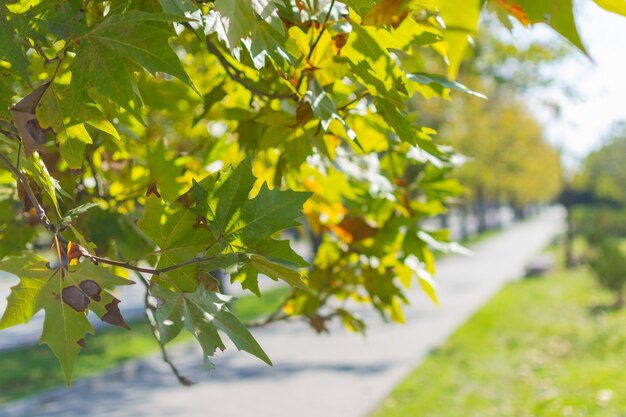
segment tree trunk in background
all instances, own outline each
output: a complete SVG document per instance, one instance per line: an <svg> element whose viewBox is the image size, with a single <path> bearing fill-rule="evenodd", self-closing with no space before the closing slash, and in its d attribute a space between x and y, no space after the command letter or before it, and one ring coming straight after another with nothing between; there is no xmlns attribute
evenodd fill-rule
<svg viewBox="0 0 626 417"><path fill-rule="evenodd" d="M525 213L524 208L516 204L516 205L513 206L515 220L518 221L523 220L526 218L526 214Z"/></svg>
<svg viewBox="0 0 626 417"><path fill-rule="evenodd" d="M498 199L493 205L494 209L494 221L495 219L494 225L496 229L501 229L502 227L502 216L501 210L502 212L502 207L501 203Z"/></svg>
<svg viewBox="0 0 626 417"><path fill-rule="evenodd" d="M488 230L487 215L487 205L482 187L478 187L476 195L476 213L478 225L478 233L482 233Z"/></svg>
<svg viewBox="0 0 626 417"><path fill-rule="evenodd" d="M441 223L441 227L445 229L449 228L449 212L439 215L439 218Z"/></svg>
<svg viewBox="0 0 626 417"><path fill-rule="evenodd" d="M460 209L459 213L460 217L460 224L461 240L466 242L469 238L468 217L468 209L466 205L464 204Z"/></svg>
<svg viewBox="0 0 626 417"><path fill-rule="evenodd" d="M572 207L566 206L566 230L564 246L565 254L565 258L566 268L570 269L575 267L575 262L573 252L574 228L572 212Z"/></svg>

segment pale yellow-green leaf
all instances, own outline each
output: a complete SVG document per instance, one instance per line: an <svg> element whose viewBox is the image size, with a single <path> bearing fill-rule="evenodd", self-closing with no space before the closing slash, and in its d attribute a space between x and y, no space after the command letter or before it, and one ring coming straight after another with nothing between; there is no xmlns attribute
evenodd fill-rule
<svg viewBox="0 0 626 417"><path fill-rule="evenodd" d="M448 65L448 76L452 79L456 78L460 64L464 57L469 43L469 37L475 33L478 24L481 7L481 0L439 0L439 11L441 16L445 23L444 37L448 45L447 51Z"/></svg>
<svg viewBox="0 0 626 417"><path fill-rule="evenodd" d="M625 16L626 16L626 0L594 0L598 5L608 11Z"/></svg>
<svg viewBox="0 0 626 417"><path fill-rule="evenodd" d="M437 294L436 289L437 285L431 275L425 270L418 270L417 272L418 280L422 289L435 305L439 306L440 304Z"/></svg>
<svg viewBox="0 0 626 417"><path fill-rule="evenodd" d="M122 140L117 130L113 124L109 120L103 119L101 120L88 120L87 124L113 137L118 140Z"/></svg>

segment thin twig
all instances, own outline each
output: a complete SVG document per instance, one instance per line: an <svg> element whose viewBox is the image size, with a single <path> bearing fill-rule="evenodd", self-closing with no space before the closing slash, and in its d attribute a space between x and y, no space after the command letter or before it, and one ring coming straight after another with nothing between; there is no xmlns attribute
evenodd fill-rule
<svg viewBox="0 0 626 417"><path fill-rule="evenodd" d="M330 4L329 9L326 15L322 24L322 27L318 36L314 42L311 46L311 48L307 57L307 61L310 60L314 51L321 39L325 31L326 27L326 25L329 19L336 0L332 0Z"/></svg>
<svg viewBox="0 0 626 417"><path fill-rule="evenodd" d="M157 275L181 268L189 265L206 262L216 259L215 255L204 257L194 258L184 262L166 267L153 269L151 268L140 267L132 264L126 261L119 261L101 257L85 252L83 255L95 263L100 263L120 267L138 272L140 272Z"/></svg>
<svg viewBox="0 0 626 417"><path fill-rule="evenodd" d="M298 100L298 96L293 93L274 93L265 91L254 86L245 77L241 75L241 71L232 65L226 58L215 44L213 44L207 37L206 44L209 52L215 56L225 70L228 76L234 81L238 83L250 91L254 95L271 99L289 99Z"/></svg>
<svg viewBox="0 0 626 417"><path fill-rule="evenodd" d="M38 55L44 60L44 65L48 65L59 60L59 57L49 58L45 53L41 47L37 45L34 41L32 42L25 40L25 44L29 47L33 48Z"/></svg>
<svg viewBox="0 0 626 417"><path fill-rule="evenodd" d="M97 172L95 164L93 160L93 155L89 155L86 159L88 160L89 165L92 172L95 184L96 192L97 197L101 198L105 195L102 179L98 173Z"/></svg>
<svg viewBox="0 0 626 417"><path fill-rule="evenodd" d="M311 46L308 54L306 59L307 63L311 58L326 29L326 25L329 19L336 0L332 0L330 4L329 9L322 23L322 27L317 37ZM304 71L298 80L296 88L298 92L304 79Z"/></svg>
<svg viewBox="0 0 626 417"><path fill-rule="evenodd" d="M263 327L270 324L275 322L288 320L293 318L293 316L289 316L283 313L276 314L276 313L261 319L246 321L244 325L249 328Z"/></svg>
<svg viewBox="0 0 626 417"><path fill-rule="evenodd" d="M274 322L287 320L292 318L292 316L289 316L283 312L283 309L288 302L292 299L294 295L294 291L292 289L290 292L272 314L261 319L247 321L243 324L247 327L262 327Z"/></svg>
<svg viewBox="0 0 626 417"><path fill-rule="evenodd" d="M152 329L152 333L159 346L162 356L163 361L169 366L181 385L186 386L194 385L192 381L181 373L170 358L164 345L161 341L156 319L156 308L149 302L149 282L140 272L135 271L139 281L143 283L146 288L144 299L145 307L145 314Z"/></svg>

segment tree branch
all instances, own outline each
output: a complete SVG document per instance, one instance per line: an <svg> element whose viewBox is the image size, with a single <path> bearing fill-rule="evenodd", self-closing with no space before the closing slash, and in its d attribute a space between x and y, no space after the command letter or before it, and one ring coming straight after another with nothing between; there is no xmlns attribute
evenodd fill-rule
<svg viewBox="0 0 626 417"><path fill-rule="evenodd" d="M136 275L146 288L144 299L145 307L145 314L152 329L152 333L159 346L162 356L163 361L169 366L181 385L186 386L194 385L192 381L181 373L170 358L164 345L161 341L156 319L156 308L149 302L149 283L142 274L136 271Z"/></svg>
<svg viewBox="0 0 626 417"><path fill-rule="evenodd" d="M200 263L206 262L216 259L215 255L206 257L194 258L178 264L171 265L167 267L154 269L137 266L125 261L119 261L100 257L92 254L84 250L82 254L96 264L100 263L120 267L138 272L140 272L157 275L163 273L190 265Z"/></svg>
<svg viewBox="0 0 626 417"><path fill-rule="evenodd" d="M225 70L228 76L234 81L238 83L250 91L254 95L271 99L292 99L297 101L299 99L297 95L293 93L274 93L265 91L258 88L251 84L250 81L241 75L241 71L232 65L222 53L216 45L207 38L206 41L207 48L211 54L215 56Z"/></svg>

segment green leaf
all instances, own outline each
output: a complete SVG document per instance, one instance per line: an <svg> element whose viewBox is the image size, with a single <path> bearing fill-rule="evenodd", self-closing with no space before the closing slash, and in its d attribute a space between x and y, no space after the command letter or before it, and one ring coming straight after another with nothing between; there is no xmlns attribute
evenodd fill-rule
<svg viewBox="0 0 626 417"><path fill-rule="evenodd" d="M6 59L11 65L14 70L19 74L30 84L30 80L28 70L29 62L25 52L22 46L23 42L18 37L13 24L13 20L15 17L11 12L7 10L4 4L0 6L0 59Z"/></svg>
<svg viewBox="0 0 626 417"><path fill-rule="evenodd" d="M361 16L365 16L372 8L376 6L376 2L373 0L345 0L345 4L352 8Z"/></svg>
<svg viewBox="0 0 626 417"><path fill-rule="evenodd" d="M422 289L435 305L440 306L440 304L437 293L437 287L435 282L430 273L421 267L417 272L418 280L420 285Z"/></svg>
<svg viewBox="0 0 626 417"><path fill-rule="evenodd" d="M225 269L237 266L232 273L234 279L240 278L239 274L245 274L246 263L250 263L250 258L238 255L260 255L286 268L307 266L306 262L292 250L287 241L275 240L273 236L284 229L301 225L298 221L303 204L309 197L311 193L302 192L271 190L264 184L255 198L248 198L256 180L252 173L251 160L245 160L234 169L230 169L217 180L213 175L193 184L192 188L171 205L166 205L155 195L148 196L145 205L145 217L138 225L159 248L159 260L156 267L160 269L191 262L191 264L166 272L167 280L159 279L162 284L174 285L177 289L189 292L196 290L198 283L197 273L202 270ZM256 284L248 281L245 286L257 292ZM247 278L256 278L255 274L249 274ZM292 275L288 275L292 282L296 282ZM194 261L195 257L204 261Z"/></svg>
<svg viewBox="0 0 626 417"><path fill-rule="evenodd" d="M66 86L62 86L52 83L42 98L41 106L37 109L37 114L43 126L52 128L55 133L60 152L66 162L71 169L82 169L84 152L87 144L92 143L92 140L83 123L79 121L78 112L74 112L70 107L70 92ZM72 115L75 118L70 119L68 115Z"/></svg>
<svg viewBox="0 0 626 417"><path fill-rule="evenodd" d="M85 213L90 209L95 207L99 207L101 205L98 203L86 203L69 210L63 217L63 223L67 224L71 222L75 218Z"/></svg>
<svg viewBox="0 0 626 417"><path fill-rule="evenodd" d="M72 75L73 105L77 105L85 91L90 84L94 85L99 92L136 115L138 114L138 104L133 86L133 73L131 62L139 64L153 75L159 72L164 72L177 78L195 90L193 83L183 68L179 58L169 45L169 38L174 34L154 20L163 20L161 16L143 12L130 12L123 15L109 15L81 38L80 47L71 66Z"/></svg>
<svg viewBox="0 0 626 417"><path fill-rule="evenodd" d="M328 93L319 83L314 77L310 83L309 89L305 95L305 101L308 102L315 116L320 119L321 125L324 130L328 130L332 121L337 120L342 124L349 139L362 148L358 141L356 134L353 130L338 113L334 102Z"/></svg>
<svg viewBox="0 0 626 417"><path fill-rule="evenodd" d="M193 0L158 0L164 12L172 15L181 16L187 16L192 13L196 12L198 9L198 7Z"/></svg>
<svg viewBox="0 0 626 417"><path fill-rule="evenodd" d="M95 313L100 319L109 324L118 326L128 328L122 317L118 307L120 301L104 289L122 285L129 285L134 284L134 282L111 273L109 269L93 265L91 262L84 262L74 267L69 267L74 270L66 273L64 279L64 288L68 288L67 284L73 284L82 302L87 303L87 308Z"/></svg>
<svg viewBox="0 0 626 417"><path fill-rule="evenodd" d="M265 65L265 58L269 56L275 62L281 64L295 62L285 49L286 35L286 31L279 32L271 25L263 21L259 21L255 26L249 42L244 42L248 48L254 64L257 69L262 69Z"/></svg>
<svg viewBox="0 0 626 417"><path fill-rule="evenodd" d="M446 0L440 2L440 14L444 21L446 26L444 37L448 45L447 53L448 63L448 76L452 79L456 78L461 61L465 58L465 54L469 43L469 36L473 35L476 31L479 19L482 2L481 0Z"/></svg>
<svg viewBox="0 0 626 417"><path fill-rule="evenodd" d="M256 21L256 16L250 0L216 0L214 10L219 12L219 18L225 30L229 48L233 49L237 47L240 41L248 36L255 29ZM266 0L260 0L266 2Z"/></svg>
<svg viewBox="0 0 626 417"><path fill-rule="evenodd" d="M0 321L0 330L15 326L15 325L27 323L38 310L36 307L36 299L43 286L48 280L53 272L46 265L46 261L33 253L26 253L20 257L10 258L0 263L0 269L18 276L21 280L17 285L11 288L11 292L7 300L7 306Z"/></svg>
<svg viewBox="0 0 626 417"><path fill-rule="evenodd" d="M303 289L308 291L308 288L302 280L301 274L294 270L285 266L271 261L260 255L252 254L250 257L252 265L255 268L260 272L275 280L280 279L292 286Z"/></svg>
<svg viewBox="0 0 626 417"><path fill-rule="evenodd" d="M44 309L45 316L40 343L48 345L59 361L63 369L67 385L70 386L75 360L85 342L84 338L87 333L94 335L94 331L84 312L78 311L62 301L60 296L64 288L64 283L60 273L57 273L45 283L37 297L37 309Z"/></svg>
<svg viewBox="0 0 626 417"><path fill-rule="evenodd" d="M154 284L150 288L151 294L164 302L157 308L156 317L159 329L161 343L165 344L174 339L184 327L196 337L204 352L206 366L212 368L209 357L213 356L217 348L224 351L225 347L217 330L227 335L239 350L243 350L257 357L272 366L269 358L249 331L227 308L227 303L232 302L234 298L206 290L203 285L199 285L195 292L175 292Z"/></svg>
<svg viewBox="0 0 626 417"><path fill-rule="evenodd" d="M204 254L209 245L218 239L205 227L198 227L198 215L192 211L187 209L179 203L175 203L170 206L164 205L158 197L153 194L146 198L145 209L145 215L143 221L139 222L139 226L144 232L159 248L159 260L155 268L165 268L185 262ZM194 291L197 287L196 267L192 265L172 270L167 273L168 279L174 282L178 288L187 291Z"/></svg>
<svg viewBox="0 0 626 417"><path fill-rule="evenodd" d="M70 385L72 372L75 360L80 350L85 344L84 338L87 333L93 334L94 330L87 318L87 309L92 310L104 321L110 324L127 327L117 307L119 301L104 289L108 287L132 284L132 281L114 275L107 269L87 262L64 269L51 269L45 260L31 253L5 261L0 264L0 270L17 275L20 279L20 283L12 288L6 309L0 322L0 329L28 322L37 311L44 309L45 315L41 343L49 346L59 361L64 371L67 384Z"/></svg>
<svg viewBox="0 0 626 417"><path fill-rule="evenodd" d="M221 236L226 240L235 239L241 240L244 244L257 243L269 239L275 233L290 227L295 227L301 225L297 220L301 215L302 206L312 193L305 192L283 191L277 189L270 190L264 183L257 196L251 199L247 198L256 180L252 173L251 159L246 159L241 163L220 183L209 197L209 207L206 218L210 220L209 226L213 231L214 235Z"/></svg>
<svg viewBox="0 0 626 417"><path fill-rule="evenodd" d="M33 174L33 176L38 184L47 194L52 202L57 213L60 215L59 200L56 193L67 196L67 194L61 187L58 181L51 176L46 166L38 154L32 154L31 158L23 164L30 169Z"/></svg>
<svg viewBox="0 0 626 417"><path fill-rule="evenodd" d="M109 135L118 140L122 140L117 130L113 124L108 120L104 119L100 120L94 120L92 119L87 122L87 124Z"/></svg>
<svg viewBox="0 0 626 417"><path fill-rule="evenodd" d="M429 85L436 84L446 88L452 89L471 95L481 98L486 99L488 98L484 95L474 91L470 89L464 85L456 81L451 80L443 76L437 74L419 73L414 73L410 74L407 74L407 78L414 81L424 85Z"/></svg>

